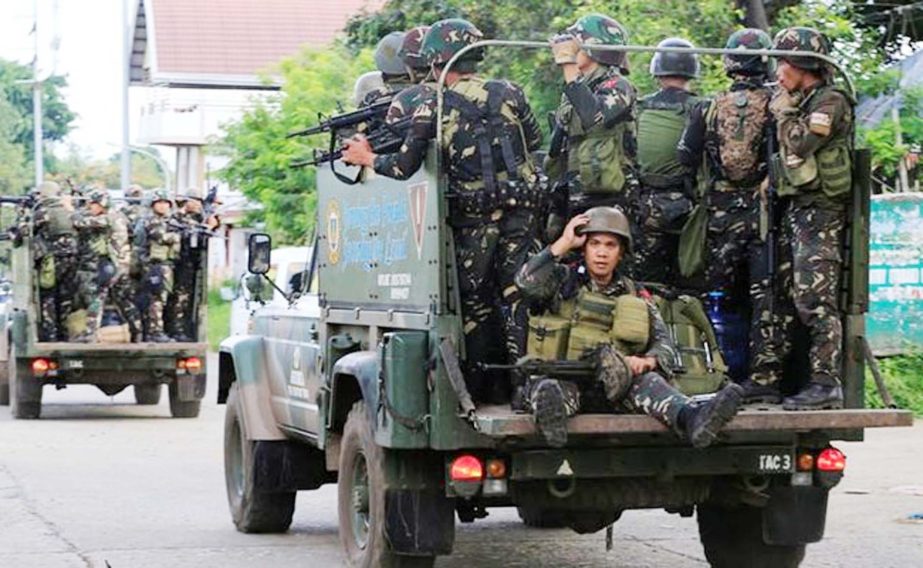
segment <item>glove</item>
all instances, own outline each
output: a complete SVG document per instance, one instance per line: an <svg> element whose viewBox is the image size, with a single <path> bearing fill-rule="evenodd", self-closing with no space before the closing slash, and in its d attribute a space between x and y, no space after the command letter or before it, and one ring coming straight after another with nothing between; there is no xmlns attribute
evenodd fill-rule
<svg viewBox="0 0 923 568"><path fill-rule="evenodd" d="M577 53L580 49L580 45L574 36L567 34L558 34L551 38L550 42L551 48L555 63L559 65L570 64L576 63L576 59Z"/></svg>
<svg viewBox="0 0 923 568"><path fill-rule="evenodd" d="M769 105L770 110L775 116L796 113L802 97L797 93L794 94L781 87L773 97Z"/></svg>

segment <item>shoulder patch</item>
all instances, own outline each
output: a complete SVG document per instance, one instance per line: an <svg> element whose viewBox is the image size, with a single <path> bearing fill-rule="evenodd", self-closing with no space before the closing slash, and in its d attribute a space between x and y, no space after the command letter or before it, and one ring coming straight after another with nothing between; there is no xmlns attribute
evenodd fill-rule
<svg viewBox="0 0 923 568"><path fill-rule="evenodd" d="M653 297L651 293L645 288L640 288L637 293L639 297L647 301L649 301L653 299Z"/></svg>
<svg viewBox="0 0 923 568"><path fill-rule="evenodd" d="M809 118L809 130L810 132L819 136L827 136L830 134L832 127L832 115L824 112L812 112Z"/></svg>

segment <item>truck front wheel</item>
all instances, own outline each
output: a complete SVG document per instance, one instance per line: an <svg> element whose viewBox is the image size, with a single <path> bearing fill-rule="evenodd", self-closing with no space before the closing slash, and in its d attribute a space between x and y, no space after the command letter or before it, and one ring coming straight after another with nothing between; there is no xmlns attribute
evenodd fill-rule
<svg viewBox="0 0 923 568"><path fill-rule="evenodd" d="M241 413L237 382L231 386L228 397L224 431L224 451L226 487L230 511L235 525L239 531L246 533L278 533L285 532L291 524L295 504L296 492L269 492L259 491L255 485L256 472L255 447L258 442L247 440L240 417Z"/></svg>
<svg viewBox="0 0 923 568"><path fill-rule="evenodd" d="M698 506L697 515L700 537L708 561L713 568L730 568L744 566L755 568L797 568L805 556L805 545L782 546L766 544L763 539L762 520L762 512L759 508L743 505L733 508L728 508L707 504Z"/></svg>
<svg viewBox="0 0 923 568"><path fill-rule="evenodd" d="M397 554L390 549L385 534L385 450L376 445L364 402L357 402L349 412L343 433L339 461L338 500L339 534L344 547L349 566L356 568L424 568L433 567L435 556L413 556Z"/></svg>

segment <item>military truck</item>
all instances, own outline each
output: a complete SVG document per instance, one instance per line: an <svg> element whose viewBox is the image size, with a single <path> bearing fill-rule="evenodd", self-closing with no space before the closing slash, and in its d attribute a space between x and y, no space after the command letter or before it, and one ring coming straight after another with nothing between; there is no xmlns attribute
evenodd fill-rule
<svg viewBox="0 0 923 568"><path fill-rule="evenodd" d="M452 230L446 219L445 181L434 144L423 167L406 182L376 176L351 186L328 167L317 170L317 239L307 283L317 279L320 314L311 313L313 297L292 298L288 309L255 310L250 334L227 338L220 347L218 402L227 404L224 445L226 482L230 513L238 530L249 533L286 531L291 522L297 491L338 484L339 535L350 566L431 566L436 556L452 553L457 518L467 524L485 516L492 507L517 507L526 525L565 526L587 534L613 525L625 510L655 508L688 517L696 514L707 559L715 566L795 566L803 559L806 545L823 537L829 492L843 476L847 458L832 442L862 440L864 427L910 426L910 412L864 408L865 359L861 347L867 303L868 154L857 151L857 180L847 252L848 270L842 289L845 309L845 410L787 412L772 406L743 409L708 449L694 449L650 416L612 413L577 415L568 421L568 446L550 449L537 434L532 415L515 413L509 405L473 405L459 364L464 356ZM268 271L271 239L259 233L249 239L251 273ZM806 381L806 353L800 353L786 381ZM521 44L546 49L546 44Z"/></svg>
<svg viewBox="0 0 923 568"><path fill-rule="evenodd" d="M3 318L4 330L0 345L0 404L9 404L14 418L35 419L40 417L43 390L47 385L59 389L78 384L94 385L110 397L131 386L138 405L155 405L159 403L163 385L167 384L171 416L179 418L190 418L198 416L206 385L206 306L204 300L197 303L197 341L190 343L98 343L44 342L39 340L38 327L40 312L39 289L34 268L30 237L24 237L22 244L11 251L13 300L7 303ZM198 284L198 298L205 298L206 284L204 276ZM205 254L203 258L202 275L206 274Z"/></svg>

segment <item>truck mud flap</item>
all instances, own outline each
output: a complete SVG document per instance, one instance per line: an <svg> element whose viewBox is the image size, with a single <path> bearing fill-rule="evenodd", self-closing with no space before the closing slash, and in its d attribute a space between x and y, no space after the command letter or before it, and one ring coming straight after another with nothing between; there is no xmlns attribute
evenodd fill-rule
<svg viewBox="0 0 923 568"><path fill-rule="evenodd" d="M177 390L179 400L183 402L195 401L204 398L206 386L206 375L180 375L175 378Z"/></svg>
<svg viewBox="0 0 923 568"><path fill-rule="evenodd" d="M827 506L828 490L822 487L806 486L777 486L770 489L770 499L762 514L763 524L763 537L766 544L788 546L819 542L824 536Z"/></svg>
<svg viewBox="0 0 923 568"><path fill-rule="evenodd" d="M441 555L450 554L454 544L454 527L455 509L454 500L446 498L438 489L390 489L386 491L385 501L386 520L385 533L392 550L401 554Z"/></svg>

